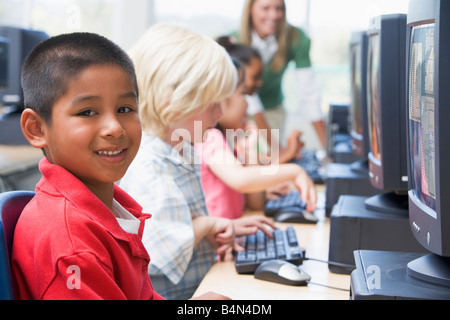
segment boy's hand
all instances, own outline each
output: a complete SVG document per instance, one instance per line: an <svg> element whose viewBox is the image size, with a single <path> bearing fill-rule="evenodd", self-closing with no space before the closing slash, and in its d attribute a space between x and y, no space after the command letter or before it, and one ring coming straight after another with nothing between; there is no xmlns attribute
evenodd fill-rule
<svg viewBox="0 0 450 320"><path fill-rule="evenodd" d="M235 241L235 234L234 225L232 220L224 218L215 217L211 217L211 219L214 219L208 237L209 241L215 246L217 253L222 259L226 253L229 249L233 249L237 251L245 250Z"/></svg>

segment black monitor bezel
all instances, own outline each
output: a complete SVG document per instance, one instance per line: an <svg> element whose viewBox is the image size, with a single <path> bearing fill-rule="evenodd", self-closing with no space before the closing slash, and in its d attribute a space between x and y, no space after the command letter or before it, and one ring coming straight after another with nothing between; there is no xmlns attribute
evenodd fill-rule
<svg viewBox="0 0 450 320"><path fill-rule="evenodd" d="M371 19L367 33L369 41L372 36L379 35L380 47L379 79L380 119L380 136L381 160L376 159L371 147L368 154L370 182L373 186L384 191L393 191L399 193L406 193L408 187L407 170L406 129L406 97L405 93L406 87L405 79L406 71L406 54L405 50L406 44L406 14L390 14L377 16ZM369 86L369 80L367 86L367 99L370 99ZM369 127L370 131L370 115L368 115ZM368 114L370 111L368 101ZM371 67L368 62L367 67Z"/></svg>
<svg viewBox="0 0 450 320"><path fill-rule="evenodd" d="M353 47L358 46L359 53L361 56L361 68L360 72L361 88L361 92L359 92L360 108L360 119L362 130L362 135L354 130L353 126L350 127L350 134L352 142L353 153L367 160L367 155L370 149L369 140L367 109L367 93L366 89L367 79L367 50L368 40L366 31L357 31L352 33L350 44L350 57L353 58L352 53ZM355 118L355 114L353 111L353 91L352 93L352 100L350 106L350 117L352 123L359 120ZM351 66L352 68L354 61L350 60ZM353 70L351 70L351 77L353 77ZM353 85L352 78L349 84Z"/></svg>
<svg viewBox="0 0 450 320"><path fill-rule="evenodd" d="M410 0L407 23L407 47L408 57L407 62L409 67L410 61L409 53L412 27L423 24L435 22L435 51L436 57L434 66L435 70L434 80L435 96L435 154L436 184L436 218L426 213L431 209L421 202L415 194L412 177L411 152L408 147L408 174L410 178L408 197L409 201L409 222L414 236L421 245L432 253L446 257L450 256L450 198L448 194L450 190L450 170L447 169L450 162L450 149L447 141L450 137L450 127L447 123L450 119L450 108L446 107L450 101L450 91L448 87L450 80L450 72L438 72L444 70L450 70L448 59L439 60L440 56L447 57L450 53L450 44L449 40L450 23L448 15L450 11L450 2L439 0ZM410 132L409 109L408 107L407 124L408 146L410 143ZM407 75L407 93L409 97L409 82L410 72L408 66ZM441 16L440 12L446 12L446 18ZM443 125L439 125L442 121Z"/></svg>
<svg viewBox="0 0 450 320"><path fill-rule="evenodd" d="M6 89L9 85L9 78L8 80L9 72L8 68L9 54L9 41L8 39L4 37L0 37L0 45L4 46L5 54L5 58L3 62L1 60L0 63L0 72L4 72L4 82L3 84L0 80L0 90L2 90ZM1 65L2 63L5 65Z"/></svg>
<svg viewBox="0 0 450 320"><path fill-rule="evenodd" d="M50 37L46 33L42 31L9 26L0 26L0 37L9 39L8 86L0 88L0 106L4 106L13 107L20 111L24 108L23 101L23 91L21 85L21 73L23 62L34 47L40 42Z"/></svg>

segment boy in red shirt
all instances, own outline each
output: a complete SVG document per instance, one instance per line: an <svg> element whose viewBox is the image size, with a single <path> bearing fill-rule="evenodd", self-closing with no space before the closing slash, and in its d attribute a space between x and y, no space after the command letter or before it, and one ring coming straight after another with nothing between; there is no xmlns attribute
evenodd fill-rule
<svg viewBox="0 0 450 320"><path fill-rule="evenodd" d="M113 182L120 180L137 153L141 138L141 128L138 110L138 91L133 64L124 51L110 41L98 35L85 33L75 33L54 37L45 41L36 47L24 63L22 81L26 109L23 113L21 121L23 133L32 146L42 149L45 155L39 166L43 176L36 188L36 194L24 210L15 229L11 263L16 297L20 299L163 299L153 289L147 270L150 258L141 241L145 219L151 216L142 213L142 208Z"/></svg>

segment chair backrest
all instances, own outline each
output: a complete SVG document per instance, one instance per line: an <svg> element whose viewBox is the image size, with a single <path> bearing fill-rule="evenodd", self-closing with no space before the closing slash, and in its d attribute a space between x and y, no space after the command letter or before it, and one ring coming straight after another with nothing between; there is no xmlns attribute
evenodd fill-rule
<svg viewBox="0 0 450 320"><path fill-rule="evenodd" d="M26 204L33 198L35 192L29 191L12 191L0 193L0 300L10 300L14 299L14 294L12 285L12 281L10 265L10 256L12 245L15 227L19 217Z"/></svg>

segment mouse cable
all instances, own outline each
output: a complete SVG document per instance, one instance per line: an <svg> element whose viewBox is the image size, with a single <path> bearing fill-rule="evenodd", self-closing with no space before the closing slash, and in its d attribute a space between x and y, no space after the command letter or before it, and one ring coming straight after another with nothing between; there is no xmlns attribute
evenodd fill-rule
<svg viewBox="0 0 450 320"><path fill-rule="evenodd" d="M350 268L354 269L357 267L354 265L348 264L331 261L327 261L314 258L305 257L304 260L305 261L309 261L307 260L313 261L320 262L335 266L342 267Z"/></svg>
<svg viewBox="0 0 450 320"><path fill-rule="evenodd" d="M331 261L327 261L318 259L305 257L304 260L305 261L309 261L307 260L314 261L324 263L326 263L330 265L334 265L336 266L352 268L354 269L355 267L356 266L352 265L341 263ZM308 281L307 283L309 284L326 287L327 288L338 290L347 292L351 291L349 289L331 286L319 283Z"/></svg>
<svg viewBox="0 0 450 320"><path fill-rule="evenodd" d="M320 286L332 289L348 292L350 292L350 289L341 288L327 285L314 282L308 281L307 282L308 284Z"/></svg>

